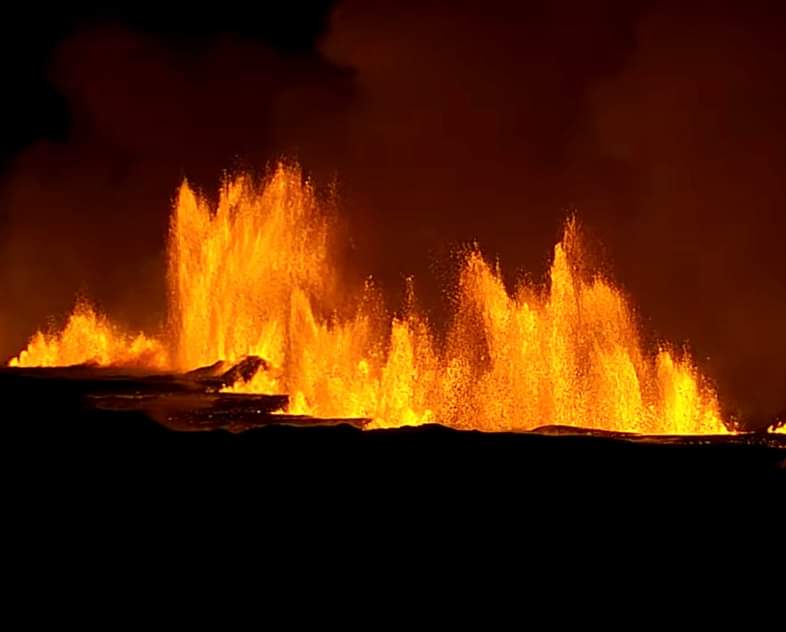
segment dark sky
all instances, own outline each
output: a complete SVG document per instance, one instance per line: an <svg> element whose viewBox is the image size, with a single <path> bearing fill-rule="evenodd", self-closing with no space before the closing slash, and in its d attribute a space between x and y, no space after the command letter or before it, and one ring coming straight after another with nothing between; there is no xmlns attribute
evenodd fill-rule
<svg viewBox="0 0 786 632"><path fill-rule="evenodd" d="M727 408L746 416L770 416L786 407L786 18L778 3L582 1L485 2L295 2L213 7L134 4L99 10L73 5L54 13L21 8L4 20L0 37L3 98L0 102L0 356L16 352L33 329L69 309L77 291L95 298L107 312L135 327L155 328L164 310L163 250L170 200L183 175L210 194L224 169L258 168L284 154L297 157L320 184L338 178L343 212L353 241L352 266L400 291L403 277L413 273L436 318L443 312L439 289L451 248L475 239L510 272L522 269L541 280L565 216L575 209L598 249L598 259L633 298L648 337L689 343L703 369L716 381Z"/></svg>

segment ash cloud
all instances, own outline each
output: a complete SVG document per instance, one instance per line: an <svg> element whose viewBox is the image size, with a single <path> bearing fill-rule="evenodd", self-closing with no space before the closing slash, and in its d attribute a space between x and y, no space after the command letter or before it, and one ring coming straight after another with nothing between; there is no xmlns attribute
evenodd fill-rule
<svg viewBox="0 0 786 632"><path fill-rule="evenodd" d="M677 2L579 2L564 0L532 3L460 2L343 2L336 7L316 50L298 56L279 52L247 36L212 35L187 48L124 28L104 26L72 35L59 46L50 69L53 83L67 101L72 120L66 142L36 142L17 156L5 174L0 203L5 212L0 283L5 299L2 352L12 354L47 315L65 312L80 288L134 326L150 327L160 320L164 302L162 254L170 199L182 176L211 192L223 169L265 164L283 154L295 155L322 184L336 177L354 247L350 264L401 292L405 275L414 274L435 320L445 315L441 265L455 245L476 240L512 274L521 268L542 279L565 216L574 209L602 250L601 257L637 306L649 337L689 343L702 368L716 381L726 406L746 417L768 417L786 408L786 196L786 114L783 83L786 24L777 4L732 5L717 2L689 9Z"/></svg>

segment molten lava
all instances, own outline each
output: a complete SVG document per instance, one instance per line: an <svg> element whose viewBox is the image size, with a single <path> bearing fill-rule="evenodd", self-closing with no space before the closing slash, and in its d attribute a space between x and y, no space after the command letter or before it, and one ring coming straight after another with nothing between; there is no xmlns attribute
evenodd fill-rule
<svg viewBox="0 0 786 632"><path fill-rule="evenodd" d="M155 369L165 369L169 363L166 351L160 342L143 334L131 335L110 322L108 318L100 314L85 300L78 300L62 331L46 333L40 330L33 336L28 345L18 356L10 360L9 366L23 367L44 366L66 366L82 364L94 364L100 366L134 366Z"/></svg>
<svg viewBox="0 0 786 632"><path fill-rule="evenodd" d="M292 295L301 290L324 296L330 288L332 272L328 262L328 223L318 206L312 187L303 183L298 170L281 167L260 189L249 177L239 177L223 187L215 212L184 183L181 187L171 219L169 241L170 330L173 334L173 356L177 369L189 369L221 359L233 361L247 354L259 355L278 367L284 364L286 337L283 329Z"/></svg>
<svg viewBox="0 0 786 632"><path fill-rule="evenodd" d="M290 394L289 412L328 417L368 417L376 428L437 422L451 426L491 431L525 429L551 424L652 433L724 433L716 395L685 353L676 355L665 347L651 353L643 347L633 314L622 294L605 278L586 273L576 222L568 221L562 240L555 247L548 283L544 289L522 281L512 293L504 285L499 267L490 265L476 248L465 254L456 286L451 319L444 329L435 328L418 309L412 282L408 288L408 302L398 316L387 314L378 289L370 282L360 291L339 291L339 276L331 255L331 219L296 166L281 166L260 186L244 175L224 185L215 211L184 182L171 218L168 263L169 301L168 338L165 345L140 335L136 340L122 334L92 310L79 305L61 334L37 334L13 364L48 365L93 361L102 364L139 364L185 370L222 360L233 362L247 355L261 356L267 363L252 378L228 388L236 392Z"/></svg>

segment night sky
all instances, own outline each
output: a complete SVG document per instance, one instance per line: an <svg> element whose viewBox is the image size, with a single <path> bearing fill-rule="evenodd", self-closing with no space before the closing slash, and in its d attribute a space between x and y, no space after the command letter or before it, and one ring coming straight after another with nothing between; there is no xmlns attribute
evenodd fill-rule
<svg viewBox="0 0 786 632"><path fill-rule="evenodd" d="M129 3L110 9L69 4L68 9L7 9L0 36L3 94L0 109L0 357L17 353L33 330L68 312L78 292L95 299L104 311L129 326L154 331L164 314L164 240L172 196L183 176L211 196L225 170L263 169L282 156L297 158L319 186L337 182L343 218L353 243L344 263L389 287L392 306L410 273L435 320L444 314L449 255L458 246L475 240L513 276L521 270L542 281L566 216L575 210L595 246L594 259L632 297L648 340L688 343L703 370L715 381L727 411L748 418L768 418L786 409L786 11L776 3L580 1L486 2L285 2L211 6Z"/></svg>

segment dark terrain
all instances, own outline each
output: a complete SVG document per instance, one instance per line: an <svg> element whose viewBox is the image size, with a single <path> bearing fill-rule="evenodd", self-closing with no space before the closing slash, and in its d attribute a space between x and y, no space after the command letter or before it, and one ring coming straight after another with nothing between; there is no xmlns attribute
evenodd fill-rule
<svg viewBox="0 0 786 632"><path fill-rule="evenodd" d="M602 489L641 492L663 484L702 494L742 485L754 490L761 484L786 481L786 435L755 433L716 437L653 437L593 432L548 426L531 432L494 434L454 430L436 425L392 430L363 431L364 420L327 420L271 414L285 402L285 396L241 396L215 393L227 374L215 369L178 376L128 376L82 366L65 369L0 369L0 398L3 403L6 462L14 464L15 480L49 490L61 485L78 489L110 490L152 484L157 489L171 485L192 489L242 485L258 489L261 495L290 490L342 489L361 496L386 490L417 494L420 498L483 498L515 492L523 497L553 489L588 490Z"/></svg>

